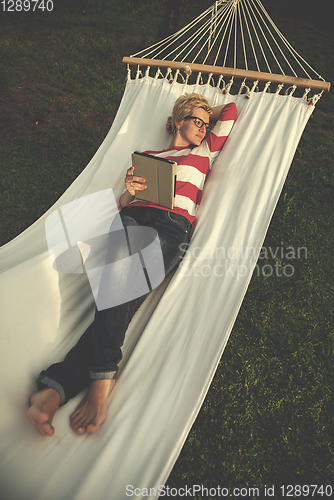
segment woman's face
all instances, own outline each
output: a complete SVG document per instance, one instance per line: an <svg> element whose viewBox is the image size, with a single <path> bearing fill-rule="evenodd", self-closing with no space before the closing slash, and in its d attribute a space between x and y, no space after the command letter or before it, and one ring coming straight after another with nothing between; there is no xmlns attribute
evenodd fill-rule
<svg viewBox="0 0 334 500"><path fill-rule="evenodd" d="M180 142L180 145L185 146L194 145L199 146L205 137L206 135L206 128L204 124L199 128L195 123L195 119L189 118L184 120L178 130ZM202 108L194 108L190 116L200 118L204 123L209 124L209 119L211 115ZM176 120L176 125L179 125Z"/></svg>

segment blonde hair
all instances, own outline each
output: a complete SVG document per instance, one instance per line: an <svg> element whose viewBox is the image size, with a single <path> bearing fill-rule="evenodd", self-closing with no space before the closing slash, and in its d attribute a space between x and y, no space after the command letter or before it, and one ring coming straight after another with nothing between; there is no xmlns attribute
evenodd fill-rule
<svg viewBox="0 0 334 500"><path fill-rule="evenodd" d="M213 112L206 98L200 94L194 93L187 93L180 96L175 102L172 113L172 121L173 133L175 134L177 130L175 122L176 118L181 123L186 117L191 115L194 108L202 108L211 115Z"/></svg>

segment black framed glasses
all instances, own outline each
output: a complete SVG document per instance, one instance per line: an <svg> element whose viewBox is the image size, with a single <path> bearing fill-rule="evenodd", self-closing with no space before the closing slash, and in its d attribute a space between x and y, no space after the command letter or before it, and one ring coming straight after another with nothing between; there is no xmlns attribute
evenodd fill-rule
<svg viewBox="0 0 334 500"><path fill-rule="evenodd" d="M206 129L206 133L208 133L211 131L212 127L209 123L205 123L203 120L198 117L192 116L188 115L190 116L185 117L185 119L183 120L192 119L194 123L200 130L204 125Z"/></svg>

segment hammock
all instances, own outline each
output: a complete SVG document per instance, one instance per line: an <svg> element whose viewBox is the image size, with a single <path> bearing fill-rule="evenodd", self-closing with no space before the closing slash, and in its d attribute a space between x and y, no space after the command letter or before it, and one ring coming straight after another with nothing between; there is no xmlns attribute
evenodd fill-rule
<svg viewBox="0 0 334 500"><path fill-rule="evenodd" d="M300 137L320 94L308 98L309 90L304 85L301 97L292 96L293 88L281 96L282 85L270 93L266 83L262 91L256 91L257 83L246 87L246 81L237 95L230 94L231 85L222 93L222 72L215 83L211 68L205 84L197 75L194 83L177 81L182 71L176 68L174 75L170 60L164 77L162 64L152 77L147 69L143 77L138 67L132 80L130 65L124 95L112 127L101 146L86 168L53 207L28 229L1 249L1 283L0 292L2 336L0 445L1 449L1 485L3 498L19 500L102 499L123 500L137 487L137 498L157 498L153 491L165 483L205 397L242 302ZM35 388L34 381L40 370L63 357L93 320L94 300L86 275L58 273L52 268L45 235L45 221L52 213L73 200L111 188L117 200L123 190L124 171L130 166L130 155L134 150L161 149L168 146L170 137L165 130L165 119L170 113L175 99L184 92L197 92L206 96L212 106L235 102L238 110L236 123L208 179L198 217L198 223L184 261L167 286L167 279L154 291L136 314L127 331L118 381L111 395L107 420L97 434L78 436L70 429L68 419L82 395L71 401L57 412L53 422L57 433L51 438L41 437L25 418L27 397ZM255 2L228 1L215 3L198 22L208 33L206 49L217 34L217 44L221 9L231 7L236 11ZM321 79L316 84L326 85Z"/></svg>

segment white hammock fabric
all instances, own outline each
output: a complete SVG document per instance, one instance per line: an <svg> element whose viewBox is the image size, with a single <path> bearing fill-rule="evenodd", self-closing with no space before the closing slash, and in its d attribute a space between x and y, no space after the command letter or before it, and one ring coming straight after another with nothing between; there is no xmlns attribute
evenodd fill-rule
<svg viewBox="0 0 334 500"><path fill-rule="evenodd" d="M240 307L269 224L302 132L314 108L303 99L264 92L254 92L249 100L243 95L222 95L221 91L208 85L189 86L159 78L146 77L128 81L123 99L111 130L88 166L51 209L26 231L1 249L1 276L0 293L1 315L1 396L2 408L0 421L1 471L1 492L6 500L92 500L120 500L128 498L126 487L156 489L165 483L205 397ZM181 93L194 91L205 95L212 106L235 101L238 111L237 121L215 165L206 186L196 229L182 267L176 272L156 308L165 284L156 289L136 315L127 332L119 377L111 396L108 418L97 434L78 436L70 429L68 418L82 396L77 397L59 410L54 418L55 434L52 438L41 437L25 418L28 395L35 389L34 380L40 370L63 357L93 319L94 300L85 274L59 274L52 268L45 237L45 219L55 210L72 200L112 187L116 200L123 190L124 174L134 150L167 148L171 138L165 130L166 117L170 114L174 101ZM140 495L135 498L157 498L152 489L151 495Z"/></svg>

